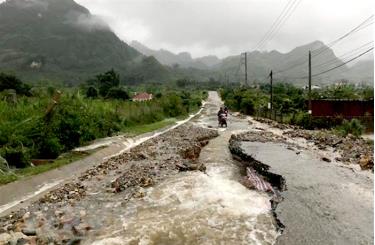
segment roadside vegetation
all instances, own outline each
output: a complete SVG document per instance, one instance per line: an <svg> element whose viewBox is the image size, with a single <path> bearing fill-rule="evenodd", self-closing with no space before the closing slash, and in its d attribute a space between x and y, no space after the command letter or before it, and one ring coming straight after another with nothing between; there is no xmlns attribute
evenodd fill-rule
<svg viewBox="0 0 375 245"><path fill-rule="evenodd" d="M176 86L177 82L171 83L167 86L125 86L121 84L119 75L115 71L111 70L91 79L77 88L33 87L27 85L14 76L0 73L0 156L4 159L0 160L0 184L17 179L17 175L24 175L33 174L66 164L69 159L61 160L43 167L31 167L34 159L57 159L62 153L67 152L76 147L84 145L93 140L121 133L138 134L150 131L173 124L179 118L183 118L196 111L200 108L202 99L207 98L207 93L200 89ZM154 99L142 102L135 102L130 100L135 92L153 92Z"/></svg>
<svg viewBox="0 0 375 245"><path fill-rule="evenodd" d="M347 121L340 117L329 118L312 118L307 112L308 108L306 102L308 98L307 90L299 88L287 83L276 83L273 88L273 112L272 117L281 120L284 123L300 126L307 129L322 128L336 128L335 132L343 135L352 134L357 136L362 134L365 129L364 124L368 123L354 119L351 121ZM231 110L238 111L245 114L260 117L271 117L270 110L267 108L270 101L270 86L265 84L254 88L241 88L237 86L228 86L221 89L221 95L226 104ZM338 86L331 86L321 89L312 90L312 99L373 99L374 92L372 87L356 87L353 85L346 84Z"/></svg>

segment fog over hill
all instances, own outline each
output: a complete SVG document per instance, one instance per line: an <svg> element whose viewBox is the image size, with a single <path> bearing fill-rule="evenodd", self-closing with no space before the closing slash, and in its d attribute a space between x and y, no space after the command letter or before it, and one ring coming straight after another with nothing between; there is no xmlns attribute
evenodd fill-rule
<svg viewBox="0 0 375 245"><path fill-rule="evenodd" d="M329 72L313 78L314 83L318 85L328 85L344 79L354 83L361 83L372 84L374 75L373 60L361 61L351 67L344 65L344 61L340 60L330 48L320 41L316 41L297 47L289 52L283 53L274 50L270 52L247 51L248 78L249 84L268 81L267 76L273 69L275 81L290 82L301 86L306 84L308 72L308 52L312 50L312 74L317 74L331 68L342 65L341 67ZM172 66L177 64L183 67L193 67L201 69L209 69L213 71L216 77L223 81L236 82L244 82L244 66L240 66L241 61L240 55L230 56L221 60L214 56L210 56L194 59L187 52L176 54L166 50L153 50L134 40L131 45L140 52L144 54L154 56L160 63Z"/></svg>
<svg viewBox="0 0 375 245"><path fill-rule="evenodd" d="M191 54L187 52L183 52L176 54L167 50L162 49L158 50L154 50L149 48L137 41L133 41L130 45L141 53L148 56L153 56L161 63L166 65L173 66L177 64L182 67L189 68L205 69L209 69L216 65L220 63L220 59L214 55L206 56L194 59L192 58Z"/></svg>
<svg viewBox="0 0 375 245"><path fill-rule="evenodd" d="M89 77L113 68L119 72L125 80L135 83L146 81L164 81L182 77L189 77L201 80L207 80L211 77L224 81L239 82L244 80L244 68L240 66L240 54L222 59L212 55L193 59L189 51L176 54L165 49L153 50L136 41L132 42L130 46L120 39L102 19L91 14L89 10L72 0L8 0L0 4L0 71L13 71L19 75L28 79L57 79L70 82L81 81ZM316 41L297 47L285 53L274 50L270 52L263 52L248 50L248 71L249 83L258 82L265 82L270 70L274 71L275 81L291 82L300 85L306 85L307 67L308 50L313 50L312 69L314 75L343 63L330 48L320 41ZM371 61L364 61L356 64L352 67L345 65L328 73L312 78L315 84L331 84L343 78L355 83L363 82L373 84L374 70Z"/></svg>
<svg viewBox="0 0 375 245"><path fill-rule="evenodd" d="M96 16L91 15L89 11L72 0L8 0L0 4L0 71L13 71L26 77L51 78L57 78L63 80L78 80L113 68L133 80L151 80L162 79L168 76L168 70L153 58L147 58L118 38L111 30L106 23Z"/></svg>

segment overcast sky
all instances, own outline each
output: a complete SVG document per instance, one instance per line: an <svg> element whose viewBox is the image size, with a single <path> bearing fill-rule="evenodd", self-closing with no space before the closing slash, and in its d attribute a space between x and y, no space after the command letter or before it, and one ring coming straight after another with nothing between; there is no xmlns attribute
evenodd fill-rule
<svg viewBox="0 0 375 245"><path fill-rule="evenodd" d="M137 40L149 47L155 49L163 48L176 52L189 51L194 57L212 54L222 57L239 53L245 50L252 50L282 11L288 0L76 0L87 8L93 13L105 19L116 33L125 41ZM305 44L315 40L321 40L327 43L346 33L374 13L373 0L302 0L293 13L274 38L263 49L268 50L277 49L282 52L286 52L299 45ZM373 24L337 45L334 48L337 56L373 40Z"/></svg>
<svg viewBox="0 0 375 245"><path fill-rule="evenodd" d="M195 57L212 54L222 57L237 54L246 50L251 51L267 31L286 5L289 0L75 0L80 4L86 7L94 14L99 16L105 20L121 39L127 42L136 40L153 49L167 49L174 52L188 51ZM373 0L302 0L296 9L274 38L262 49L286 52L297 46L317 40L327 43L346 33L373 14L374 9ZM373 40L373 24L334 46L335 55L340 55Z"/></svg>

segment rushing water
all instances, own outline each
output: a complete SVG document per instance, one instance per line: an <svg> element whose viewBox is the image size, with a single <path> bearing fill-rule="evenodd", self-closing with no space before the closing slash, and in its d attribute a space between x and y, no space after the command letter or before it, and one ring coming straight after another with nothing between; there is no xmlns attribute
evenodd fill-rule
<svg viewBox="0 0 375 245"><path fill-rule="evenodd" d="M104 235L92 244L160 244L166 245L171 244L175 245L182 244L273 244L278 236L270 205L269 198L267 194L249 190L238 182L241 178L240 169L233 161L228 149L228 141L232 130L246 126L244 121L236 120L228 130L222 132L218 138L214 139L203 149L199 160L205 163L207 167L206 173L200 172L187 172L166 180L158 185L147 189L144 199L135 199L127 204L119 218L122 222L122 226L108 235ZM207 108L201 119L196 121L206 125L217 123L209 117L216 110L220 102L216 94L211 94L211 103L206 104Z"/></svg>

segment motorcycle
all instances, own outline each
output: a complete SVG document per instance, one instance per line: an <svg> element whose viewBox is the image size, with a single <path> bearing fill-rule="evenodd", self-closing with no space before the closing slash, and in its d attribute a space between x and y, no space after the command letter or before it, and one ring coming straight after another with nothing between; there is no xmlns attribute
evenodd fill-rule
<svg viewBox="0 0 375 245"><path fill-rule="evenodd" d="M226 128L227 126L227 114L223 114L225 113L221 114L220 115L218 120L219 122L219 127L224 127L224 124Z"/></svg>

